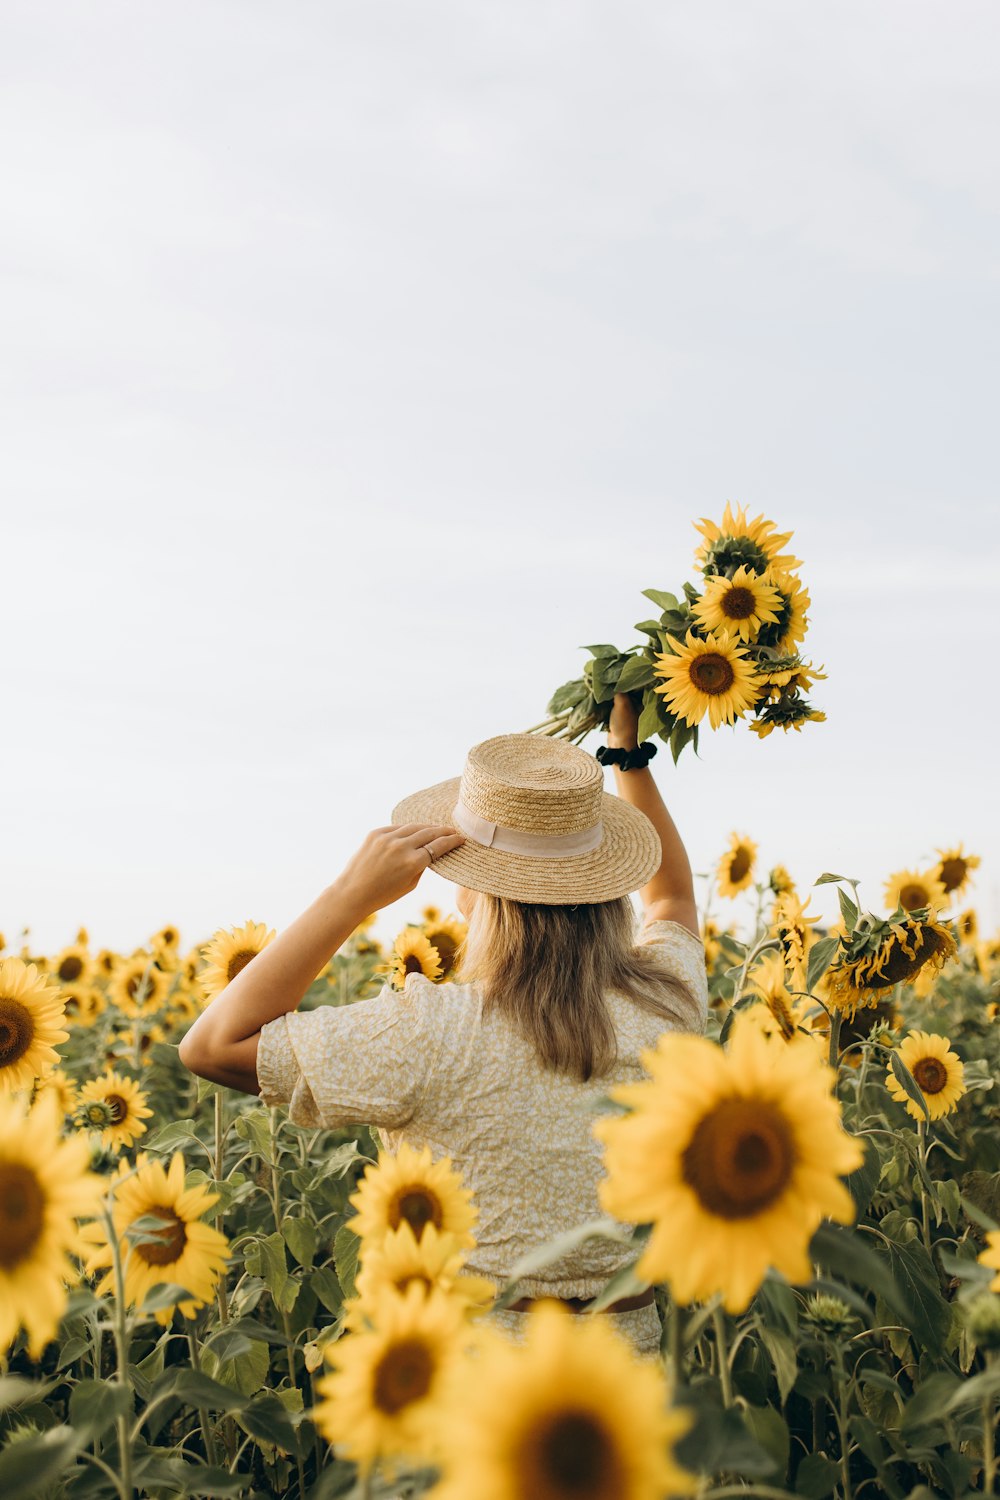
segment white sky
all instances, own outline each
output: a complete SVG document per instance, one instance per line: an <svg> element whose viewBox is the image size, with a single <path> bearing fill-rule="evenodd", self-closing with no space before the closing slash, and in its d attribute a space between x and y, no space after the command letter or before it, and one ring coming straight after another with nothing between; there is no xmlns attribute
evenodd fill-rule
<svg viewBox="0 0 1000 1500"><path fill-rule="evenodd" d="M654 766L699 870L715 863L732 829L747 832L807 886L824 868L862 877L868 904L879 908L884 877L955 839L983 855L976 899L991 922L1000 919L996 778L997 394L1000 281L1000 13L993 3L690 3L525 0L154 4L8 0L0 17L0 299L3 765L0 931L54 949L86 923L94 943L130 948L168 920L190 944L249 917L282 928L335 876L360 839L406 792L459 772L469 744L540 719L551 688L580 671L586 641L631 642L647 585L675 590L692 572L693 520L739 501L791 528L813 601L810 649L831 675L815 695L829 722L786 738L718 733L674 771L665 746ZM431 876L383 924L387 932L451 889Z"/></svg>

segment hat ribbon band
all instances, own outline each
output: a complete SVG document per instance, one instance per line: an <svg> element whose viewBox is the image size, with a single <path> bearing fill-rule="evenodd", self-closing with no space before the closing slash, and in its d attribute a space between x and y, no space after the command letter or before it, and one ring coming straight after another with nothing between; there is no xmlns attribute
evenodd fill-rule
<svg viewBox="0 0 1000 1500"><path fill-rule="evenodd" d="M484 819L472 811L460 800L455 808L452 820L455 827L476 843L499 851L537 858L565 858L585 854L599 847L603 839L603 823L599 822L591 828L560 835L540 834L502 826Z"/></svg>

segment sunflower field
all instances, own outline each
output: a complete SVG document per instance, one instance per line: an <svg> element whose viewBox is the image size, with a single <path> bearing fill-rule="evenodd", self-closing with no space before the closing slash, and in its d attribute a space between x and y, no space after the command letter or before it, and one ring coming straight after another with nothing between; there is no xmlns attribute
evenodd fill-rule
<svg viewBox="0 0 1000 1500"><path fill-rule="evenodd" d="M959 847L887 878L881 914L865 910L856 882L833 873L841 920L819 924L782 865L759 874L757 844L735 832L712 880L703 931L711 1002L707 1037L667 1032L647 1057L647 1081L592 1095L593 1129L604 1150L603 1217L536 1248L500 1287L473 1273L477 1207L450 1163L407 1149L382 1159L372 1131L304 1129L254 1098L198 1081L178 1062L177 1043L191 1021L275 935L250 922L186 952L169 926L132 954L92 950L86 931L55 955L0 947L0 1496L80 1500L140 1496L436 1497L443 1500L658 1500L668 1496L953 1497L996 1493L1000 1346L1000 942L984 937L964 894L978 861ZM303 1006L349 1005L418 971L435 982L451 976L465 933L460 920L429 908L385 951L367 923L316 977ZM511 1341L486 1315L518 1298L518 1284L591 1235L617 1246L621 1267L586 1314L543 1301L525 1316L523 1341ZM663 1328L659 1357L640 1360L599 1313L603 1305L653 1285ZM754 914L740 929L722 915L735 896Z"/></svg>

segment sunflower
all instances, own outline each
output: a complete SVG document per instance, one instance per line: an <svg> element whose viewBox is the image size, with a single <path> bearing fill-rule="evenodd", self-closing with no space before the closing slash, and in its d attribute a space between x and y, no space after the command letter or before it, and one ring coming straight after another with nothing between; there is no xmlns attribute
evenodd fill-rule
<svg viewBox="0 0 1000 1500"><path fill-rule="evenodd" d="M730 835L730 846L720 861L717 870L717 880L721 896L732 898L752 885L757 851L757 845L747 837L734 833Z"/></svg>
<svg viewBox="0 0 1000 1500"><path fill-rule="evenodd" d="M458 951L467 936L467 924L453 915L446 918L438 917L433 920L425 921L424 934L437 953L443 972L441 977L447 980L455 970Z"/></svg>
<svg viewBox="0 0 1000 1500"><path fill-rule="evenodd" d="M932 873L941 883L948 894L960 893L971 879L971 872L980 866L980 857L972 854L965 854L961 844L956 848L937 851L940 857Z"/></svg>
<svg viewBox="0 0 1000 1500"><path fill-rule="evenodd" d="M858 1141L843 1129L840 1105L831 1092L836 1076L811 1045L774 1047L753 1024L737 1014L727 1052L706 1038L668 1032L641 1057L650 1079L612 1087L610 1097L632 1107L632 1114L596 1120L592 1132L604 1142L607 1174L597 1188L603 1209L625 1222L652 1223L652 1232L636 1271L649 1282L667 1281L679 1302L703 1301L719 1291L729 1312L743 1312L771 1266L796 1283L813 1277L808 1243L823 1217L853 1223L855 1203L839 1177L859 1167L864 1157Z"/></svg>
<svg viewBox="0 0 1000 1500"><path fill-rule="evenodd" d="M771 922L774 934L780 942L785 964L789 970L794 988L800 991L806 990L806 958L814 940L813 929L818 919L809 914L797 896L793 891L787 891L777 897L774 904Z"/></svg>
<svg viewBox="0 0 1000 1500"><path fill-rule="evenodd" d="M773 867L768 878L768 884L774 895L780 896L786 893L795 893L795 884L787 868L779 864Z"/></svg>
<svg viewBox="0 0 1000 1500"><path fill-rule="evenodd" d="M121 963L110 980L108 987L108 999L124 1014L131 1017L145 1016L157 1012L165 1001L170 985L170 978L156 966L154 958L150 954L139 952Z"/></svg>
<svg viewBox="0 0 1000 1500"><path fill-rule="evenodd" d="M442 977L442 964L437 950L419 928L409 925L399 934L394 943L393 954L388 966L389 979L394 988L403 989L408 975L412 973L422 973L428 980L435 981Z"/></svg>
<svg viewBox="0 0 1000 1500"><path fill-rule="evenodd" d="M768 737L777 727L787 734L789 728L799 733L806 722L826 722L826 713L816 709L806 700L793 694L789 696L783 696L761 708L748 727L761 739Z"/></svg>
<svg viewBox="0 0 1000 1500"><path fill-rule="evenodd" d="M176 949L179 945L180 938L178 928L171 923L162 928L150 939L151 948Z"/></svg>
<svg viewBox="0 0 1000 1500"><path fill-rule="evenodd" d="M26 1330L29 1356L36 1361L55 1334L67 1303L65 1283L79 1280L68 1253L78 1251L80 1238L76 1219L97 1213L104 1188L101 1178L88 1170L90 1151L86 1136L61 1137L62 1113L54 1089L42 1089L30 1110L19 1100L0 1098L0 1352L7 1351L21 1326Z"/></svg>
<svg viewBox="0 0 1000 1500"><path fill-rule="evenodd" d="M148 1129L143 1121L153 1116L153 1111L147 1107L148 1099L133 1080L110 1070L100 1077L80 1086L78 1098L78 1116L82 1125L101 1130L102 1146L117 1149L131 1147L137 1138Z"/></svg>
<svg viewBox="0 0 1000 1500"><path fill-rule="evenodd" d="M765 696L777 699L784 692L795 692L808 693L816 680L827 680L828 674L821 668L817 668L798 653L784 653L769 652L759 656L756 662L756 670L765 687Z"/></svg>
<svg viewBox="0 0 1000 1500"><path fill-rule="evenodd" d="M62 996L65 1008L65 1021L67 1025L85 1028L93 1026L106 1007L105 997L95 985L72 985L63 987Z"/></svg>
<svg viewBox="0 0 1000 1500"><path fill-rule="evenodd" d="M806 633L808 622L807 611L812 603L808 590L789 572L773 571L767 576L779 596L778 617L775 622L761 625L756 644L770 648L779 655L794 655Z"/></svg>
<svg viewBox="0 0 1000 1500"><path fill-rule="evenodd" d="M728 501L720 525L705 518L694 525L705 541L696 550L695 559L706 575L724 573L736 566L744 565L762 574L772 567L791 569L801 565L799 560L788 554L781 554L780 549L791 540L792 533L777 533L773 522L760 515L752 520L747 519L745 506L734 511Z"/></svg>
<svg viewBox="0 0 1000 1500"><path fill-rule="evenodd" d="M167 1021L175 1025L186 1023L195 1019L200 1011L198 999L191 991L185 988L178 988L172 996L166 1015Z"/></svg>
<svg viewBox="0 0 1000 1500"><path fill-rule="evenodd" d="M199 976L206 1002L210 1001L248 965L276 936L275 930L268 931L265 924L248 922L240 928L217 930L210 943L201 949L206 965Z"/></svg>
<svg viewBox="0 0 1000 1500"><path fill-rule="evenodd" d="M441 909L434 905L427 905L422 912L422 921L426 924L431 924L440 921L443 915Z"/></svg>
<svg viewBox="0 0 1000 1500"><path fill-rule="evenodd" d="M985 1233L986 1247L978 1257L978 1263L990 1269L995 1270L999 1273L989 1284L989 1291L1000 1292L1000 1230L992 1230Z"/></svg>
<svg viewBox="0 0 1000 1500"><path fill-rule="evenodd" d="M105 1055L106 1064L110 1066L124 1058L130 1066L135 1064L137 1033L133 1026L121 1030L112 1038L112 1046L107 1049ZM152 1048L154 1044L168 1041L167 1033L158 1022L140 1029L138 1036L139 1060L143 1066L153 1063Z"/></svg>
<svg viewBox="0 0 1000 1500"><path fill-rule="evenodd" d="M95 968L98 974L107 978L113 974L120 961L120 956L112 950L106 949L101 949L96 956L95 963Z"/></svg>
<svg viewBox="0 0 1000 1500"><path fill-rule="evenodd" d="M721 930L717 923L707 918L703 922L702 939L704 945L706 968L710 971L722 951Z"/></svg>
<svg viewBox="0 0 1000 1500"><path fill-rule="evenodd" d="M796 1003L786 986L784 960L781 953L772 951L764 954L747 976L748 987L752 993L759 995L775 1024L778 1033L786 1043L797 1035L798 1019L796 1012Z"/></svg>
<svg viewBox="0 0 1000 1500"><path fill-rule="evenodd" d="M962 1060L950 1049L949 1038L917 1030L909 1032L898 1048L898 1054L912 1075L924 1097L930 1118L936 1120L952 1112L966 1092ZM923 1112L891 1071L887 1069L886 1084L892 1097L904 1104L909 1114L920 1121L924 1118Z"/></svg>
<svg viewBox="0 0 1000 1500"><path fill-rule="evenodd" d="M437 1231L432 1223L425 1224L419 1241L409 1223L404 1220L398 1230L385 1234L382 1239L366 1246L361 1267L356 1277L357 1305L358 1311L374 1305L385 1290L402 1296L414 1282L428 1293L435 1287L451 1295L470 1308L480 1308L493 1302L497 1290L493 1282L475 1275L462 1273L465 1256L454 1235Z"/></svg>
<svg viewBox="0 0 1000 1500"><path fill-rule="evenodd" d="M70 1034L61 1028L64 1017L63 1001L58 989L49 979L40 975L35 964L26 964L19 958L0 959L0 1090L17 1090L30 1087L34 1080L52 1069L60 1060L55 1045L67 1040Z"/></svg>
<svg viewBox="0 0 1000 1500"><path fill-rule="evenodd" d="M377 1460L407 1458L426 1461L436 1456L441 1430L440 1399L470 1337L461 1305L437 1289L427 1291L412 1282L403 1295L383 1293L374 1305L371 1326L352 1330L324 1350L335 1369L317 1381L316 1390L324 1399L310 1413L321 1434L336 1447L337 1457L346 1456L367 1472Z"/></svg>
<svg viewBox="0 0 1000 1500"><path fill-rule="evenodd" d="M934 973L958 953L954 936L928 912L908 913L902 922L870 920L868 929L850 941L837 962L827 971L824 987L828 1004L852 1017L858 1008L877 1005L897 983L911 984L926 966Z"/></svg>
<svg viewBox="0 0 1000 1500"><path fill-rule="evenodd" d="M702 640L689 630L684 645L670 635L672 652L659 654L654 659L654 670L663 681L654 685L654 691L663 695L675 716L693 726L699 724L707 712L713 730L723 723L732 724L757 702L761 690L752 664L742 647L731 642L726 632Z"/></svg>
<svg viewBox="0 0 1000 1500"><path fill-rule="evenodd" d="M974 947L979 941L979 930L978 917L974 908L969 908L958 915L955 924L959 939L962 944Z"/></svg>
<svg viewBox="0 0 1000 1500"><path fill-rule="evenodd" d="M885 886L884 899L887 908L891 911L901 908L906 911L913 911L922 908L942 909L949 904L946 890L933 871L921 872L904 869L890 876Z"/></svg>
<svg viewBox="0 0 1000 1500"><path fill-rule="evenodd" d="M428 1224L440 1232L453 1234L459 1247L471 1247L475 1242L471 1229L479 1214L472 1204L472 1192L462 1186L462 1179L447 1157L433 1161L428 1146L418 1152L404 1143L397 1154L381 1153L377 1165L368 1167L356 1190L348 1200L357 1210L356 1216L346 1222L367 1244L381 1241L389 1232L398 1230L403 1222L409 1223L419 1242Z"/></svg>
<svg viewBox="0 0 1000 1500"><path fill-rule="evenodd" d="M126 1302L139 1307L153 1287L162 1283L184 1289L191 1297L180 1294L176 1307L188 1319L214 1297L220 1276L225 1272L228 1241L222 1233L201 1220L219 1198L200 1184L186 1188L183 1154L174 1153L168 1170L142 1152L136 1157L136 1173L123 1161L113 1182L112 1218L124 1264ZM99 1297L115 1289L113 1255L103 1221L83 1226L82 1235L90 1248L86 1268L88 1272L107 1271L94 1290ZM158 1309L154 1316L164 1327L171 1322L173 1308ZM131 1229L137 1220L157 1219L162 1228L144 1226L141 1231Z"/></svg>
<svg viewBox="0 0 1000 1500"><path fill-rule="evenodd" d="M765 575L761 576L746 567L739 567L732 577L717 575L707 579L702 597L692 606L692 615L705 632L726 631L744 642L754 641L763 623L777 623L781 597Z"/></svg>
<svg viewBox="0 0 1000 1500"><path fill-rule="evenodd" d="M75 985L87 982L92 974L94 965L86 945L78 940L75 944L63 949L52 962L51 975L62 985Z"/></svg>
<svg viewBox="0 0 1000 1500"><path fill-rule="evenodd" d="M661 1496L693 1493L696 1477L680 1465L673 1449L693 1421L690 1412L665 1406L662 1374L652 1363L639 1360L605 1319L575 1315L551 1299L541 1301L526 1314L524 1344L517 1346L497 1332L484 1332L465 1382L452 1384L443 1411L442 1482L430 1492L434 1500L595 1500L660 1500Z"/></svg>

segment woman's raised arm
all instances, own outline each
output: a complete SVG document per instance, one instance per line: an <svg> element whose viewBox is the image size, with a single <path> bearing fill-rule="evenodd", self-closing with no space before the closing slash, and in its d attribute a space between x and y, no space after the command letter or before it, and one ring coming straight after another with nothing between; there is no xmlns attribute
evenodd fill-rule
<svg viewBox="0 0 1000 1500"><path fill-rule="evenodd" d="M616 791L620 797L645 814L654 825L661 842L662 856L660 867L640 893L647 920L672 920L688 928L698 936L700 930L691 869L686 849L649 768L624 771L615 766ZM608 745L632 750L637 747L638 714L628 695L616 695L608 728Z"/></svg>
<svg viewBox="0 0 1000 1500"><path fill-rule="evenodd" d="M411 891L432 861L462 844L465 837L449 827L416 824L378 829L370 834L340 876L285 930L245 966L199 1016L178 1045L181 1061L195 1074L248 1093L259 1093L256 1067L259 1033L265 1024L297 1008L315 978L365 917Z"/></svg>

